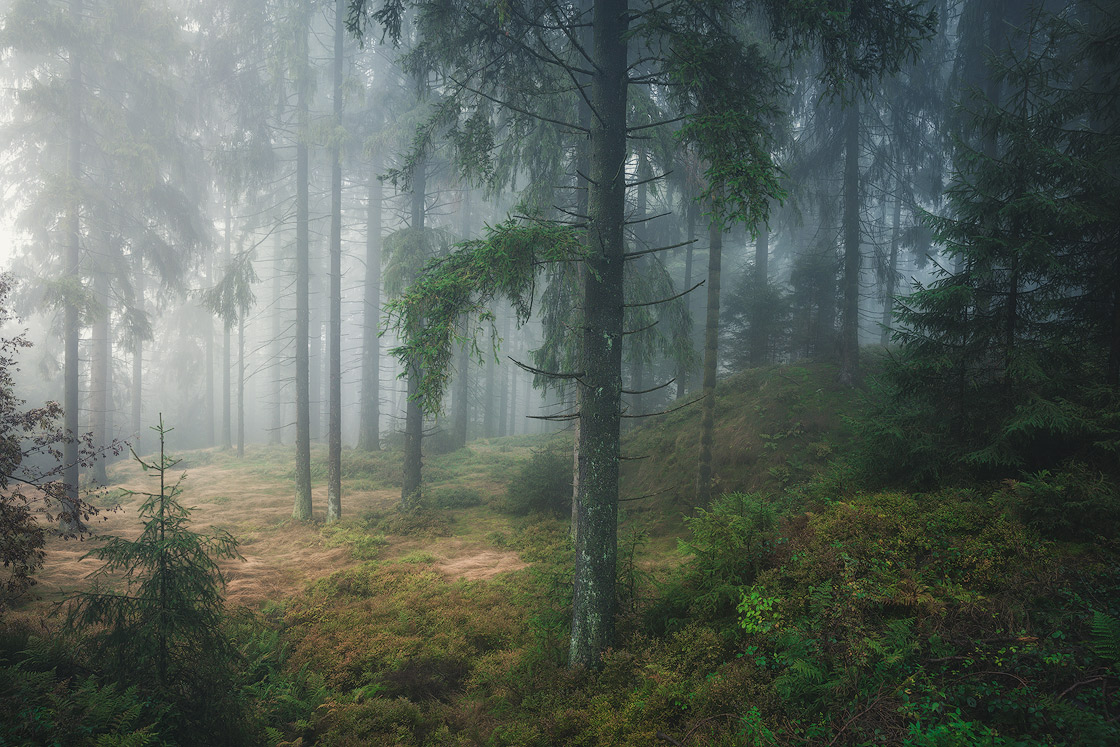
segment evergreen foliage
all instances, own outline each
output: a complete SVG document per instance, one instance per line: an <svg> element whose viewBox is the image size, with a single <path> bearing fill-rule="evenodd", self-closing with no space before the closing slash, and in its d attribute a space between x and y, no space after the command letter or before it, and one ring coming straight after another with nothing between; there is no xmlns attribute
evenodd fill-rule
<svg viewBox="0 0 1120 747"><path fill-rule="evenodd" d="M166 433L162 420L153 429L160 438L159 460L147 461L133 454L143 471L159 481L159 492L126 492L146 497L138 511L144 528L135 540L112 536L86 555L104 563L93 575L92 588L73 597L65 619L68 630L86 634L91 653L109 676L140 686L150 696L173 707L172 716L182 734L217 731L214 738L229 744L237 744L237 699L232 696L232 666L238 657L223 632L223 591L226 580L216 561L239 557L236 540L225 530L202 535L189 529L191 510L178 502L185 473L170 485L167 472L179 462L165 453Z"/></svg>
<svg viewBox="0 0 1120 747"><path fill-rule="evenodd" d="M976 125L999 145L997 152L958 141L957 171L947 191L948 213L927 217L949 258L934 282L920 287L900 303L894 340L903 347L890 361L886 388L890 403L864 426L870 449L895 455L891 479L908 474L914 482L964 471L984 475L1006 475L1052 467L1071 457L1113 471L1120 435L1113 363L1120 301L1120 277L1115 238L1120 230L1120 154L1113 134L1116 88L1100 94L1080 63L1092 37L1085 27L1035 10L1021 38L997 62L1005 90L1002 102L973 101Z"/></svg>

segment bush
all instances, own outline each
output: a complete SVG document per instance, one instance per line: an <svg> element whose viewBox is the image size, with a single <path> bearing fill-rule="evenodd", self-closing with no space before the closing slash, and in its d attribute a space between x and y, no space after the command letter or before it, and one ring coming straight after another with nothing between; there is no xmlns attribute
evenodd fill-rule
<svg viewBox="0 0 1120 747"><path fill-rule="evenodd" d="M1054 472L1043 470L1027 475L1022 480L1006 480L1003 495L1009 500L1011 509L1025 522L1047 537L1068 540L1089 540L1099 536L1114 537L1120 526L1120 488L1114 480L1081 464L1076 463Z"/></svg>
<svg viewBox="0 0 1120 747"><path fill-rule="evenodd" d="M461 486L450 486L429 491L423 500L431 507L437 509L451 509L470 508L480 506L484 502L481 492L475 489Z"/></svg>
<svg viewBox="0 0 1120 747"><path fill-rule="evenodd" d="M535 513L550 514L559 517L567 515L570 511L572 495L572 464L570 454L551 450L535 451L530 460L522 465L510 484L503 507L506 512L519 516Z"/></svg>

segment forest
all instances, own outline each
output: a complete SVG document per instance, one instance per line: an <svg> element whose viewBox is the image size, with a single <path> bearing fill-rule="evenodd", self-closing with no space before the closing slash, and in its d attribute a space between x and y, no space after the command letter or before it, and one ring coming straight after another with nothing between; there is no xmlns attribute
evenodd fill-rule
<svg viewBox="0 0 1120 747"><path fill-rule="evenodd" d="M936 747L1120 744L1120 3L1103 0L0 0L0 745L396 745L414 747L902 745Z"/></svg>

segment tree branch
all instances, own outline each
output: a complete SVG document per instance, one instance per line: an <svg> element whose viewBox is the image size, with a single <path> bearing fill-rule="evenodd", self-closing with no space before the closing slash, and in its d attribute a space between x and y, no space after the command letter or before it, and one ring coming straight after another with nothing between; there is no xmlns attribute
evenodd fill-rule
<svg viewBox="0 0 1120 747"><path fill-rule="evenodd" d="M636 308L661 304L669 302L686 295L696 289L705 284L706 281L702 280L690 288L678 294L661 300L649 302L630 304L624 304L624 308Z"/></svg>

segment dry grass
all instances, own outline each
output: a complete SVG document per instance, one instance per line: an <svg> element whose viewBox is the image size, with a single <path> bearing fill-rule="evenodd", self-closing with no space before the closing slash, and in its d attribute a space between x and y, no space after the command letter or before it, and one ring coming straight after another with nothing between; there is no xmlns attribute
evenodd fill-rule
<svg viewBox="0 0 1120 747"><path fill-rule="evenodd" d="M260 470L259 465L245 466L226 458L201 459L187 469L180 501L192 509L192 528L198 532L224 528L237 538L243 559L221 563L228 580L227 599L237 605L256 606L267 600L279 600L303 590L307 584L335 572L360 564L347 546L329 546L321 534L326 498L325 485L313 489L313 522L301 523L290 520L295 490L283 470ZM421 549L432 554L439 572L447 578L485 579L526 566L514 552L497 550L471 532L468 537L421 539L390 536L382 557L393 559ZM95 559L81 560L94 540L74 541L50 540L45 565L37 576L34 607L64 598L87 584L87 576L100 565ZM138 536L141 526L137 513L142 497L123 495L116 510L103 511L93 526L96 536ZM348 517L387 513L399 500L399 489L347 490L344 485L343 512ZM133 463L121 463L110 468L110 478L122 489L158 491L158 482ZM482 475L471 475L487 492L505 491L505 486L485 479ZM179 470L167 478L178 478Z"/></svg>

